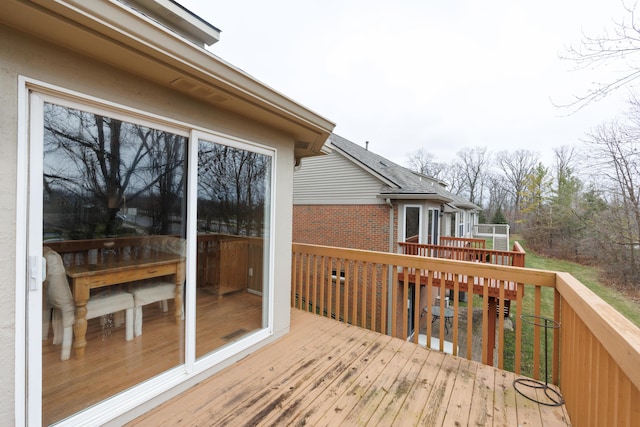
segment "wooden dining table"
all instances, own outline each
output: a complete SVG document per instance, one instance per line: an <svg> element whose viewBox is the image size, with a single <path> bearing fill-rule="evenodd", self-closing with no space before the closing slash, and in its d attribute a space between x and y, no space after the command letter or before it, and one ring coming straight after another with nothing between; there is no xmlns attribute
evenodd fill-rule
<svg viewBox="0 0 640 427"><path fill-rule="evenodd" d="M160 252L157 252L126 260L112 259L100 264L90 264L70 266L65 269L69 278L75 304L74 342L75 358L83 359L87 343L86 341L87 321L86 316L87 312L86 305L90 296L91 289L100 288L157 277L172 276L176 287L175 300L175 319L177 324L181 323L182 313L182 288L185 278L185 258L179 255Z"/></svg>

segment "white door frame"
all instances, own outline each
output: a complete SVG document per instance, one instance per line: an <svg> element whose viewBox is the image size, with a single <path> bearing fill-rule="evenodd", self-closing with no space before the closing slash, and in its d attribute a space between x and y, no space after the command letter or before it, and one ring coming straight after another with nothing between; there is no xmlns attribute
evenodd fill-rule
<svg viewBox="0 0 640 427"><path fill-rule="evenodd" d="M164 122L170 126L190 130L191 144L188 155L192 165L197 156L197 143L193 144L194 137L204 137L221 143L268 154L272 157L271 174L271 205L268 216L275 218L276 190L277 152L274 148L222 134L145 112L139 112L120 105L21 76L18 82L18 118L16 216L15 361L15 380L14 389L16 425L42 426L42 283L44 275L42 270L43 190L42 184L43 170L44 102L61 100L65 104L79 101L82 106L96 104L100 109L109 108L124 111L126 115L139 113L153 121ZM274 303L273 295L275 259L274 224L272 219L269 223L269 277L265 284L267 305L264 315L268 327L195 362L195 310L187 310L185 334L185 363L145 382L134 390L128 390L98 404L66 421L62 421L59 425L102 424L113 418L113 408L118 408L118 413L124 413L191 379L195 381L197 376L269 337L273 334ZM188 254L195 260L196 243L195 234L191 230ZM187 263L187 282L195 283L195 267ZM190 209L187 228L195 230L195 209ZM187 170L191 184L196 177L197 168ZM194 303L195 297L188 290L186 302Z"/></svg>

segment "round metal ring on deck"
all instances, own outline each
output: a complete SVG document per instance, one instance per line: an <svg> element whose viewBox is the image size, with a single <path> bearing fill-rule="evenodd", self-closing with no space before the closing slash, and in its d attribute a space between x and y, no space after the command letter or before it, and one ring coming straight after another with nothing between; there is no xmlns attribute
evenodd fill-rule
<svg viewBox="0 0 640 427"><path fill-rule="evenodd" d="M558 391L541 381L527 378L521 378L514 380L513 384L516 391L524 397L534 402L548 406L561 406L564 404L564 400ZM522 390L518 387L519 384L522 388L526 388L535 390L539 389L543 391L545 395L549 400L549 402L534 398L529 396Z"/></svg>

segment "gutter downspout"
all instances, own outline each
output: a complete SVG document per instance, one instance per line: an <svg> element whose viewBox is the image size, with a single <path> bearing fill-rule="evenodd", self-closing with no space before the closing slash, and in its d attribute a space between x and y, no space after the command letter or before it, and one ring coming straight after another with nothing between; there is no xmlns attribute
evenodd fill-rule
<svg viewBox="0 0 640 427"><path fill-rule="evenodd" d="M392 297L393 269L388 269L388 290L387 294L388 298L387 305L388 308L387 313L387 327L388 335L393 336L391 329L392 325L392 317L395 313L392 306ZM394 226L394 206L391 202L390 198L386 198L385 202L390 209L389 218L389 253L395 253L394 242L394 235L395 231Z"/></svg>

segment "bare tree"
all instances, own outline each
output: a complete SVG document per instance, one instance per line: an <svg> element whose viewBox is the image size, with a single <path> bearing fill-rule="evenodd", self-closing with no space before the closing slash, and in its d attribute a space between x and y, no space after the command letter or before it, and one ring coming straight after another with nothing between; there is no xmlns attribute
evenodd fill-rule
<svg viewBox="0 0 640 427"><path fill-rule="evenodd" d="M489 154L486 147L475 147L473 148L465 148L457 153L457 162L460 166L460 169L465 189L468 193L469 200L473 203L481 205L483 201L483 188L489 169L491 163Z"/></svg>
<svg viewBox="0 0 640 427"><path fill-rule="evenodd" d="M548 169L541 163L539 163L527 177L523 191L521 195L523 234L531 246L536 249L544 249L548 243L549 237L548 229L550 220L552 213L549 206L549 202L551 195L551 180Z"/></svg>
<svg viewBox="0 0 640 427"><path fill-rule="evenodd" d="M263 230L264 214L267 186L266 180L269 172L270 160L268 156L215 143L204 142L199 145L198 163L198 175L199 204L208 205L208 209L200 209L200 215L223 224L225 231L240 235L255 235Z"/></svg>
<svg viewBox="0 0 640 427"><path fill-rule="evenodd" d="M514 206L517 213L521 205L520 201L528 176L532 173L539 161L539 154L528 150L521 149L514 152L502 151L497 153L496 160L497 164L503 173L509 185L508 190L512 197Z"/></svg>
<svg viewBox="0 0 640 427"><path fill-rule="evenodd" d="M577 170L577 153L575 147L564 145L562 146L553 148L555 156L555 165L556 179L558 183L569 176Z"/></svg>
<svg viewBox="0 0 640 427"><path fill-rule="evenodd" d="M56 191L85 210L90 209L94 213L83 218L70 217L73 221L84 221L85 229L79 231L81 238L92 238L98 227L104 226L103 234L115 235L120 224L118 213L124 206L125 200L132 201L140 196L163 190L159 187L165 179L165 190L169 189L166 181L168 172L173 191L181 191L183 156L181 151L178 157L167 158L168 151L160 148L163 138L165 149L168 142L178 145L171 150L183 150L186 145L186 139L155 129L113 118L52 104L45 104L44 125L44 143L45 155L44 174L45 188L51 196ZM165 202L165 214L170 215L170 210ZM82 228L76 223L74 229ZM174 173L176 168L180 168L179 173Z"/></svg>
<svg viewBox="0 0 640 427"><path fill-rule="evenodd" d="M487 178L487 186L489 195L489 199L486 211L487 218L492 218L496 212L503 212L509 206L509 199L511 195L509 189L509 185L505 176L500 174L489 174Z"/></svg>
<svg viewBox="0 0 640 427"><path fill-rule="evenodd" d="M466 188L464 176L462 168L460 164L456 162L454 162L445 169L442 179L447 183L448 187L448 191L456 195L462 196L466 195Z"/></svg>
<svg viewBox="0 0 640 427"><path fill-rule="evenodd" d="M408 164L410 169L418 173L429 176L434 178L441 179L445 173L447 167L446 163L436 162L436 156L423 148L421 148L416 151L408 155Z"/></svg>
<svg viewBox="0 0 640 427"><path fill-rule="evenodd" d="M578 110L591 103L600 100L615 91L628 85L640 76L640 68L638 67L640 50L640 25L639 18L636 13L636 3L629 7L622 1L625 16L621 19L613 21L613 28L598 36L583 35L582 40L579 46L569 46L563 58L573 61L576 65L576 70L593 69L609 65L614 63L618 65L619 77L615 77L611 81L594 83L592 88L588 89L584 94L575 96L575 100L564 106Z"/></svg>
<svg viewBox="0 0 640 427"><path fill-rule="evenodd" d="M640 281L640 261L638 252L640 244L640 129L635 119L639 111L631 111L634 119L627 123L616 121L601 125L591 134L589 139L592 168L603 184L607 184L609 209L607 220L599 226L601 240L609 244L611 253L607 254L610 258L607 263L609 267L615 266L615 272L622 274L621 281L638 285Z"/></svg>

